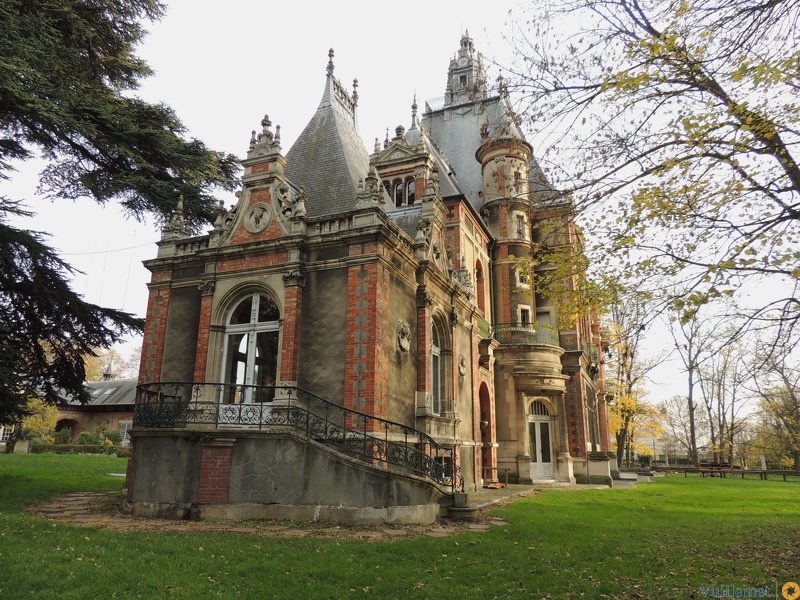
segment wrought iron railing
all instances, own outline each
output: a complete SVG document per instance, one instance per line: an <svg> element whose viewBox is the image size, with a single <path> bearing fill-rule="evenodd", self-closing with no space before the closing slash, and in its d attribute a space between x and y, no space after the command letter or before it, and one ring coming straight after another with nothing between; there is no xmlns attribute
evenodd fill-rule
<svg viewBox="0 0 800 600"><path fill-rule="evenodd" d="M492 328L492 337L502 344L520 344L560 346L559 335L558 330L551 326L538 323L508 323L506 324L495 324Z"/></svg>
<svg viewBox="0 0 800 600"><path fill-rule="evenodd" d="M300 388L289 386L268 387L214 383L171 382L138 385L133 428L158 429L213 427L217 429L245 428L259 430L277 427L290 427L302 431L310 438L335 447L346 454L369 463L382 463L400 467L458 491L463 490L463 479L460 474L455 448L440 445L428 435L412 427L349 409Z"/></svg>

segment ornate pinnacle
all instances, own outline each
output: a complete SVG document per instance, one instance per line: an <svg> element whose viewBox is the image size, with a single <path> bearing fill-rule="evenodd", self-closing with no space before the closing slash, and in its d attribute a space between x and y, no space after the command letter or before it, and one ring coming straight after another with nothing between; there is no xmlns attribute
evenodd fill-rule
<svg viewBox="0 0 800 600"><path fill-rule="evenodd" d="M329 61L327 67L327 74L332 77L334 70L334 66L333 62L334 52L333 48L330 48L329 51L328 55L329 57Z"/></svg>
<svg viewBox="0 0 800 600"><path fill-rule="evenodd" d="M357 78L353 80L353 100L355 105L357 105L359 96L357 91L358 85L358 80Z"/></svg>

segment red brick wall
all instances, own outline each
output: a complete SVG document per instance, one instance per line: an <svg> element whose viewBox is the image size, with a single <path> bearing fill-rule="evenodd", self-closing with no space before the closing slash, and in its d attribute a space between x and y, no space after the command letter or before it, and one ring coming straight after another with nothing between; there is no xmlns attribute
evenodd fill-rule
<svg viewBox="0 0 800 600"><path fill-rule="evenodd" d="M150 290L143 340L142 358L139 379L139 384L160 381L168 313L170 294L170 290L166 289Z"/></svg>
<svg viewBox="0 0 800 600"><path fill-rule="evenodd" d="M197 348L195 361L194 382L202 382L206 381L206 370L208 354L208 347L212 314L213 294L207 294L202 297L201 302Z"/></svg>
<svg viewBox="0 0 800 600"><path fill-rule="evenodd" d="M299 343L302 297L302 287L296 285L285 287L285 303L283 321L280 380L297 382L298 378Z"/></svg>
<svg viewBox="0 0 800 600"><path fill-rule="evenodd" d="M220 259L217 264L217 269L219 273L241 270L245 270L263 267L286 264L288 260L288 256L286 252L278 252L274 253L264 253L250 256L240 255L233 257Z"/></svg>
<svg viewBox="0 0 800 600"><path fill-rule="evenodd" d="M222 503L227 503L230 481L230 476L232 445L219 446L215 445L207 445L202 447L201 456L201 464L197 500L199 504Z"/></svg>

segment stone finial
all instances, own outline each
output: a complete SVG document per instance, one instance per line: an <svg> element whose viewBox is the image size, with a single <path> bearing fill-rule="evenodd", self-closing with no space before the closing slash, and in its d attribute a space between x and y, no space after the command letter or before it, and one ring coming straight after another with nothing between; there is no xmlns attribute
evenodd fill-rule
<svg viewBox="0 0 800 600"><path fill-rule="evenodd" d="M170 217L166 218L162 232L162 240L179 239L188 235L189 233L184 217L184 197L181 193L178 198L176 209Z"/></svg>
<svg viewBox="0 0 800 600"><path fill-rule="evenodd" d="M374 165L371 165L365 179L359 179L355 208L359 209L377 206L383 208L385 204L385 199L383 195L383 188L380 184L378 175Z"/></svg>
<svg viewBox="0 0 800 600"><path fill-rule="evenodd" d="M381 150L379 141L377 137L376 136L375 140L373 152L376 153L380 152Z"/></svg>
<svg viewBox="0 0 800 600"><path fill-rule="evenodd" d="M358 88L358 79L354 77L353 84L353 95L352 93L353 100L355 105L357 105L359 97L357 90Z"/></svg>
<svg viewBox="0 0 800 600"><path fill-rule="evenodd" d="M417 111L418 107L417 102L416 93L415 93L413 98L413 102L411 107L412 109L412 128L416 127L417 119Z"/></svg>
<svg viewBox="0 0 800 600"><path fill-rule="evenodd" d="M258 135L254 129L251 135L249 149L247 157L252 158L260 157L272 154L276 154L280 152L280 125L276 125L276 131L274 135L270 128L272 124L272 122L266 113L261 121L262 131Z"/></svg>
<svg viewBox="0 0 800 600"><path fill-rule="evenodd" d="M329 59L329 60L326 71L328 76L332 76L334 71L333 56L334 58L334 49L330 47L328 55Z"/></svg>
<svg viewBox="0 0 800 600"><path fill-rule="evenodd" d="M386 149L388 148L389 142L389 129L387 126L386 132L386 136L384 142L383 148Z"/></svg>
<svg viewBox="0 0 800 600"><path fill-rule="evenodd" d="M403 136L405 132L405 127L402 125L398 125L395 130L395 134L396 134L394 139L401 139Z"/></svg>

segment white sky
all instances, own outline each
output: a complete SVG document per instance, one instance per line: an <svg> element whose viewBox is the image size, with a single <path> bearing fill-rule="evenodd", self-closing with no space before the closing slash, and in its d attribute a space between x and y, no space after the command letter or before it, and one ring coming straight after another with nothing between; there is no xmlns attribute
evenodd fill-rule
<svg viewBox="0 0 800 600"><path fill-rule="evenodd" d="M149 101L163 101L174 109L193 135L212 148L245 156L252 129L259 129L263 115L268 113L274 125L280 125L284 155L315 112L323 91L329 48L334 48L335 76L350 89L354 78L359 80L358 121L366 147L371 152L376 136L381 140L399 124L409 127L412 101L416 93L421 113L426 99L444 96L449 60L457 50L461 34L468 30L477 48L491 62L507 63L512 52L505 40L513 19L523 18L519 2L510 0L410 2L257 2L253 0L229 0L223 3L206 0L171 0L164 20L148 26L150 32L138 52L156 72L142 84L140 95ZM140 262L154 257L160 233L153 224L141 224L124 216L113 204L103 208L88 199L74 203L31 202L30 208L39 213L27 227L52 234L51 243L65 259L83 273L74 278L74 289L90 302L145 315L149 273ZM13 197L35 198L37 168L26 164L4 191ZM683 377L668 369L663 382L652 385L651 402L682 392ZM119 349L124 355L142 342L137 338ZM492 83L500 71L489 66L488 80ZM227 206L236 201L232 195L224 199Z"/></svg>

